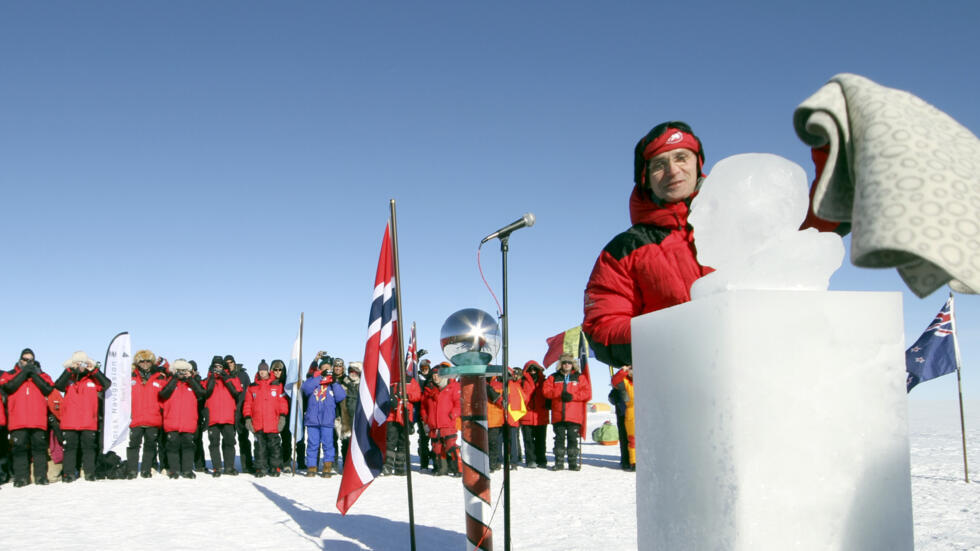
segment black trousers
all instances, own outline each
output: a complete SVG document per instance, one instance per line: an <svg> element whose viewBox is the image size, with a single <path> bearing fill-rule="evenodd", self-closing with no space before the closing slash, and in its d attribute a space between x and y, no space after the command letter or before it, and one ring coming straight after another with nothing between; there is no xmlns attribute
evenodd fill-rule
<svg viewBox="0 0 980 551"><path fill-rule="evenodd" d="M387 422L386 443L386 462L392 469L395 473L402 474L405 472L405 465L406 455L409 452L405 432L405 426L393 421Z"/></svg>
<svg viewBox="0 0 980 551"><path fill-rule="evenodd" d="M628 436L625 419L625 415L616 415L619 440L619 444L621 456L621 467L627 467L630 465Z"/></svg>
<svg viewBox="0 0 980 551"><path fill-rule="evenodd" d="M275 432L273 433L255 432L255 456L253 465L257 472L268 472L274 469L278 469L282 466L280 445L281 446L279 433Z"/></svg>
<svg viewBox="0 0 980 551"><path fill-rule="evenodd" d="M579 446L579 437L580 425L577 423L563 422L553 423L554 437L554 452L556 464L563 463L567 453L569 465L577 465L579 462L580 451Z"/></svg>
<svg viewBox="0 0 980 551"><path fill-rule="evenodd" d="M235 425L238 438L239 452L241 459L241 463L243 471L250 472L253 470L253 459L251 442L249 437L250 435L243 420Z"/></svg>
<svg viewBox="0 0 980 551"><path fill-rule="evenodd" d="M127 448L127 465L130 473L136 473L140 467L139 472L146 474L150 472L157 450L157 446L159 438L159 433L163 430L158 427L131 427L130 431L129 444ZM142 459L142 465L139 464L139 454L141 443L143 448Z"/></svg>
<svg viewBox="0 0 980 551"><path fill-rule="evenodd" d="M194 464L195 432L184 433L172 431L166 434L168 465L169 470L180 474L193 472Z"/></svg>
<svg viewBox="0 0 980 551"><path fill-rule="evenodd" d="M525 458L528 463L534 462L537 466L543 466L547 465L546 451L547 447L546 437L547 431L547 425L521 425L522 436L524 440Z"/></svg>
<svg viewBox="0 0 980 551"><path fill-rule="evenodd" d="M64 446L63 473L69 476L76 476L77 460L80 453L82 458L82 468L87 479L94 479L95 475L96 445L96 431L88 431L65 430L63 432L65 445Z"/></svg>
<svg viewBox="0 0 980 551"><path fill-rule="evenodd" d="M233 424L216 424L208 427L209 447L208 445L212 464L212 468L216 471L220 471L224 469L233 469L235 465L235 448L236 432Z"/></svg>
<svg viewBox="0 0 980 551"><path fill-rule="evenodd" d="M30 470L28 460L29 451L33 460L35 480L47 480L48 439L47 431L43 429L24 428L10 431L12 446L12 452L14 479L27 482L30 478Z"/></svg>
<svg viewBox="0 0 980 551"><path fill-rule="evenodd" d="M430 441L428 431L426 431L420 415L421 407L420 403L413 403L414 407L415 416L414 422L416 426L416 434L418 434L418 453L420 461L420 465L422 469L426 469L431 461L435 462L430 447Z"/></svg>

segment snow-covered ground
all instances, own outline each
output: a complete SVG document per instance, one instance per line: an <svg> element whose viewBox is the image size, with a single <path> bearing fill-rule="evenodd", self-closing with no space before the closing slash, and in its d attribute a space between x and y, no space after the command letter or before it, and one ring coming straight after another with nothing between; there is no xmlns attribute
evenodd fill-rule
<svg viewBox="0 0 980 551"><path fill-rule="evenodd" d="M64 483L16 488L6 483L0 490L0 505L4 518L0 533L0 549L282 549L371 550L409 549L409 517L405 477L383 477L374 481L345 518L334 507L341 478L315 479L288 476L258 479L248 476L171 480L159 475L151 479ZM618 447L584 443L584 466L580 472L517 469L511 476L511 538L513 550L619 550L636 548L635 475L618 468ZM910 435L916 550L980 550L980 483L964 484L958 410L955 402L910 402ZM465 549L462 487L460 479L417 473L413 472L416 542L419 550ZM974 477L980 478L980 402L967 403L967 437ZM498 508L492 523L495 549L503 549L504 510ZM493 476L494 504L502 503L500 471ZM591 428L610 418L608 413L592 413L589 422Z"/></svg>

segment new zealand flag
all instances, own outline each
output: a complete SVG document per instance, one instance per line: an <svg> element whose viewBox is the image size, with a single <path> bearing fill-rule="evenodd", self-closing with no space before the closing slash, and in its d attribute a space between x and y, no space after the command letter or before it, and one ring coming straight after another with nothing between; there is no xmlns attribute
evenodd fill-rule
<svg viewBox="0 0 980 551"><path fill-rule="evenodd" d="M914 344L906 351L907 377L907 392L919 383L956 371L953 310L953 299L951 295L942 309L930 325Z"/></svg>

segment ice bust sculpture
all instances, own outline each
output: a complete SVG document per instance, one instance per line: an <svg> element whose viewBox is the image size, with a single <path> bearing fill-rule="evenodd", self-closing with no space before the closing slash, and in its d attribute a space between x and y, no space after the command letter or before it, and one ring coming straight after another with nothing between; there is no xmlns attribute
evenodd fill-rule
<svg viewBox="0 0 980 551"><path fill-rule="evenodd" d="M755 153L732 156L717 163L703 183L698 195L692 202L689 222L693 226L698 260L703 265L714 267L716 271L696 281L691 289L692 299L731 289L772 289L827 290L830 277L840 266L845 251L840 237L832 233L821 233L814 229L799 231L808 209L808 187L806 175L799 165L776 155Z"/></svg>
<svg viewBox="0 0 980 551"><path fill-rule="evenodd" d="M638 549L780 550L912 550L913 543L904 364L901 294L827 291L828 278L841 263L843 248L838 235L798 230L807 208L807 179L799 166L773 155L751 154L721 160L711 171L692 205L690 217L699 261L717 270L694 283L691 302L633 318L632 333L636 408Z"/></svg>

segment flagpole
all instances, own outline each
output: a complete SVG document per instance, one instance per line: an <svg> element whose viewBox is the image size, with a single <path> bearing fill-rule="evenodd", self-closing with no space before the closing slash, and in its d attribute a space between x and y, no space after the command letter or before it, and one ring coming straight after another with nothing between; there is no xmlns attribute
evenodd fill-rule
<svg viewBox="0 0 980 551"><path fill-rule="evenodd" d="M406 448L405 461L408 501L411 549L412 551L416 550L413 494L411 472L411 459L408 429L408 414L406 406L406 375L402 328L402 290L400 280L400 268L398 251L397 225L395 200L391 198L390 203L391 233L396 297L397 322L396 326L397 340L397 354L400 378L398 388L399 401L398 405L402 410L402 418L405 422L402 427L404 442Z"/></svg>
<svg viewBox="0 0 980 551"><path fill-rule="evenodd" d="M299 394L302 377L302 340L304 321L304 313L301 312L299 331L299 347L297 359L297 379L294 385L294 394L291 403L295 403L302 407L302 398ZM297 434L298 430L305 430L305 424L298 424L295 422L296 416L303 412L292 411L293 418L290 422L292 433L291 464L293 477L295 477L298 464L298 458L296 455Z"/></svg>
<svg viewBox="0 0 980 551"><path fill-rule="evenodd" d="M955 315L955 309L953 293L950 290L950 316L956 366L957 381L959 398L959 408L961 427L961 433L963 454L964 472L965 482L970 483L967 458L967 454L963 400L961 378L961 360L957 337Z"/></svg>

